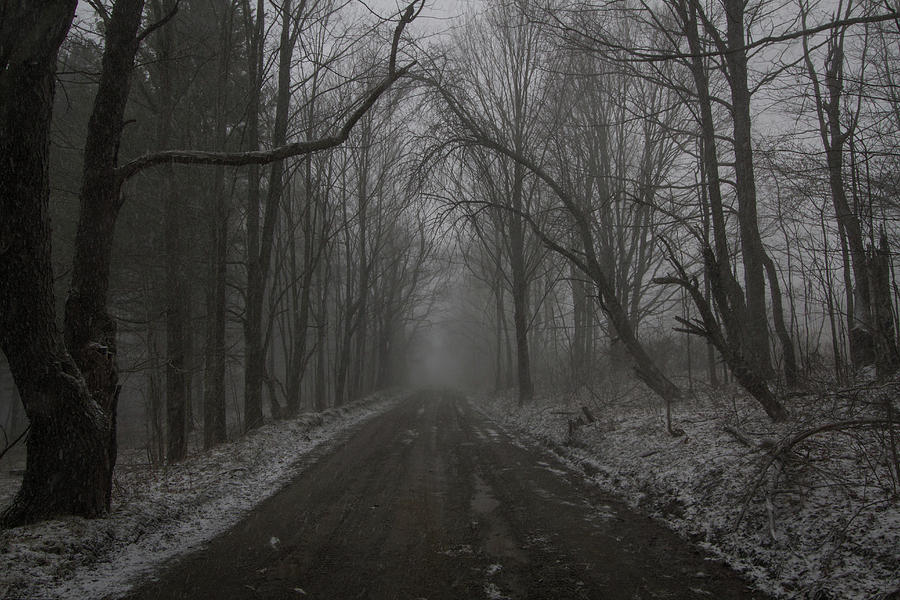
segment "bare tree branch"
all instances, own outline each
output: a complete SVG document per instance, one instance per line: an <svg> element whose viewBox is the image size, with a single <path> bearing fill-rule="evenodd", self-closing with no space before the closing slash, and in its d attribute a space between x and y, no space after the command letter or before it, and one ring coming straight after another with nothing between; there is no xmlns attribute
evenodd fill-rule
<svg viewBox="0 0 900 600"><path fill-rule="evenodd" d="M143 32L139 32L137 38L138 42L142 42L144 39L155 31L166 25L178 12L180 4L180 0L176 0L176 1L171 10L165 15L162 18L148 26Z"/></svg>
<svg viewBox="0 0 900 600"><path fill-rule="evenodd" d="M737 47L698 53L684 52L668 52L650 48L639 49L595 36L565 23L557 15L552 15L559 29L566 33L574 34L600 47L610 50L623 52L627 56L620 60L635 62L658 62L696 58L717 57L753 49L772 44L801 38L827 31L862 24L869 24L900 20L900 12L893 11L882 14L840 19L809 28L764 37Z"/></svg>
<svg viewBox="0 0 900 600"><path fill-rule="evenodd" d="M162 164L180 164L242 166L254 164L265 164L292 157L306 155L339 146L347 140L355 125L372 107L383 94L399 79L406 75L417 62L413 61L397 70L396 65L396 55L398 51L399 39L404 29L418 14L414 7L422 0L414 0L403 12L396 26L389 61L389 73L368 94L360 105L348 118L337 134L313 140L292 143L264 151L234 152L220 152L196 150L172 150L150 153L133 160L116 169L115 175L122 183L147 168Z"/></svg>

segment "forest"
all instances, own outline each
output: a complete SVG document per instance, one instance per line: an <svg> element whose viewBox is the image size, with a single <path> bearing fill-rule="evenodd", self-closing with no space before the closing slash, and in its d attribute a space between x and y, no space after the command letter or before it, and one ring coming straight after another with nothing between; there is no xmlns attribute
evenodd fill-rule
<svg viewBox="0 0 900 600"><path fill-rule="evenodd" d="M511 425L540 432L524 415L564 414L561 443L589 446L590 428L621 418L634 406L650 415L659 444L687 443L699 418L752 414L759 435L730 420L718 434L765 456L747 498L759 493L763 516L792 470L786 454L848 454L866 481L861 504L896 516L900 473L895 411L900 410L900 291L894 259L900 245L900 14L893 0L411 0L9 0L0 9L0 465L5 472L1 525L13 528L67 515L104 518L114 506L117 473L135 463L163 469L279 422L347 407L384 390L449 387L480 397ZM828 477L841 494L857 486Z"/></svg>

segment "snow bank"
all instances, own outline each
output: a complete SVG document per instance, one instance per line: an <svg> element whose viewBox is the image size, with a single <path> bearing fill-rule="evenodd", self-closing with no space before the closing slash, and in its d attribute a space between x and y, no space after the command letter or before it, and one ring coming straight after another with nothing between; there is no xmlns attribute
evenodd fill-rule
<svg viewBox="0 0 900 600"><path fill-rule="evenodd" d="M514 435L542 444L606 491L621 498L635 508L659 520L684 537L718 557L775 597L823 600L843 598L893 598L900 583L900 512L895 454L886 427L851 427L811 435L784 452L777 452L787 440L828 423L885 419L886 401L897 405L897 384L793 399L789 404L794 417L789 423L773 425L752 402L737 392L707 392L674 408L673 425L686 433L678 438L667 434L663 409L655 399L609 389L565 397L543 398L521 409L511 397L484 397L474 399L490 418ZM569 421L582 416L583 405L598 419L569 433Z"/></svg>
<svg viewBox="0 0 900 600"><path fill-rule="evenodd" d="M347 406L269 424L231 444L223 445L168 468L129 470L117 469L113 493L113 505L110 518L94 520L68 518L0 532L0 599L114 598L127 592L135 583L151 574L164 560L200 548L207 541L236 524L250 509L277 491L344 438L357 425L393 407L400 398L398 394L381 394Z"/></svg>

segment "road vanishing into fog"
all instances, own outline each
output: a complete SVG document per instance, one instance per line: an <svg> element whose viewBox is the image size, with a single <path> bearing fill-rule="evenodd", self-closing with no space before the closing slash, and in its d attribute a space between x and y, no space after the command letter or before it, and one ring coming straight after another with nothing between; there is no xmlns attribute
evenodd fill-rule
<svg viewBox="0 0 900 600"><path fill-rule="evenodd" d="M765 598L729 570L698 553L674 534L581 482L584 475L568 470L540 450L523 448L456 394L424 391L361 426L348 440L254 510L244 521L196 552L163 569L158 579L133 592L129 599L319 599L323 600L560 599Z"/></svg>

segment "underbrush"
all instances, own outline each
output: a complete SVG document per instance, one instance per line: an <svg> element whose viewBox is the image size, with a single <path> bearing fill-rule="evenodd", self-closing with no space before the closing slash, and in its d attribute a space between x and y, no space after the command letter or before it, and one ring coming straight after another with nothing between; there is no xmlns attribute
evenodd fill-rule
<svg viewBox="0 0 900 600"><path fill-rule="evenodd" d="M792 420L774 425L752 401L736 390L700 390L690 399L673 407L673 424L684 433L676 438L667 432L664 406L636 388L607 387L539 399L520 409L512 396L482 397L482 406L497 421L520 434L537 439L608 492L621 497L637 509L656 518L744 574L761 589L781 598L900 598L900 519L898 453L900 426L893 420L900 410L900 383L864 384L847 389L796 396L788 400Z"/></svg>

